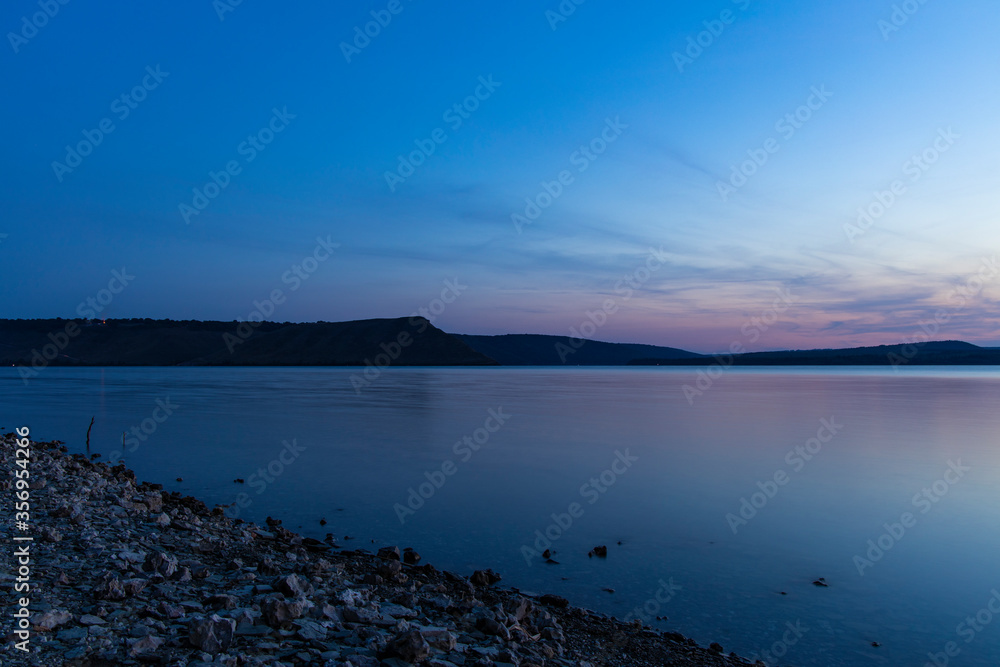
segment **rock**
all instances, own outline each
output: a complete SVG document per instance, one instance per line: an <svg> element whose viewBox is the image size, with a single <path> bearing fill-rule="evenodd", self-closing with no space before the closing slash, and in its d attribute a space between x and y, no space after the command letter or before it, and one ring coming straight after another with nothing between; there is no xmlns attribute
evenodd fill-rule
<svg viewBox="0 0 1000 667"><path fill-rule="evenodd" d="M41 631L50 631L59 626L67 623L72 620L72 616L69 612L61 611L48 611L41 614L37 614L32 618L31 622L35 629Z"/></svg>
<svg viewBox="0 0 1000 667"><path fill-rule="evenodd" d="M236 597L228 594L217 594L211 596L204 601L204 605L209 608L231 610L237 607L238 601Z"/></svg>
<svg viewBox="0 0 1000 667"><path fill-rule="evenodd" d="M43 526L40 532L42 540L46 542L60 542L63 538L62 534L57 530L48 526Z"/></svg>
<svg viewBox="0 0 1000 667"><path fill-rule="evenodd" d="M411 619L416 618L420 615L414 610L400 605L392 604L382 604L380 608L382 614L391 616L391 617L399 619Z"/></svg>
<svg viewBox="0 0 1000 667"><path fill-rule="evenodd" d="M543 604L558 608L566 608L569 604L568 600L560 596L550 594L546 594L537 599L542 604Z"/></svg>
<svg viewBox="0 0 1000 667"><path fill-rule="evenodd" d="M124 589L118 578L112 574L107 573L100 579L98 584L92 589L92 593L96 599L104 599L112 601L118 601L123 600L127 597Z"/></svg>
<svg viewBox="0 0 1000 667"><path fill-rule="evenodd" d="M133 657L154 651L163 645L163 640L153 635L149 635L136 639L128 639L128 653L130 657Z"/></svg>
<svg viewBox="0 0 1000 667"><path fill-rule="evenodd" d="M126 594L130 596L138 595L146 586L148 582L146 579L135 578L131 579L128 579L122 582L122 586Z"/></svg>
<svg viewBox="0 0 1000 667"><path fill-rule="evenodd" d="M469 577L469 581L473 584L480 587L487 587L501 580L501 576L490 569L485 570L477 570Z"/></svg>
<svg viewBox="0 0 1000 667"><path fill-rule="evenodd" d="M279 628L286 623L296 619L302 617L304 610L304 604L300 602L292 602L281 599L273 598L268 598L262 607L263 617L266 623L272 627Z"/></svg>
<svg viewBox="0 0 1000 667"><path fill-rule="evenodd" d="M406 549L403 554L403 563L410 565L415 565L421 561L421 555L411 549Z"/></svg>
<svg viewBox="0 0 1000 667"><path fill-rule="evenodd" d="M364 604L364 595L359 591L351 589L346 589L339 594L339 600L349 607L355 607Z"/></svg>
<svg viewBox="0 0 1000 667"><path fill-rule="evenodd" d="M714 643L714 642L709 645L709 650L714 653L721 654L725 651L719 643Z"/></svg>
<svg viewBox="0 0 1000 667"><path fill-rule="evenodd" d="M382 577L390 581L400 574L402 567L401 562L394 560L388 560L379 565L378 574Z"/></svg>
<svg viewBox="0 0 1000 667"><path fill-rule="evenodd" d="M147 556L143 565L143 570L149 572L154 572L168 578L174 575L177 570L178 562L176 558L159 551L155 551Z"/></svg>
<svg viewBox="0 0 1000 667"><path fill-rule="evenodd" d="M305 641L314 640L321 641L326 639L327 635L327 630L320 624L316 622L307 620L298 620L293 624L297 630L297 636Z"/></svg>
<svg viewBox="0 0 1000 667"><path fill-rule="evenodd" d="M227 650L232 644L236 624L232 619L222 618L214 614L209 617L200 617L192 619L188 626L190 644L212 655Z"/></svg>
<svg viewBox="0 0 1000 667"><path fill-rule="evenodd" d="M165 601L161 601L158 608L158 611L169 619L174 619L182 617L185 614L183 606L171 604Z"/></svg>
<svg viewBox="0 0 1000 667"><path fill-rule="evenodd" d="M607 556L607 547L603 545L594 547L590 553L595 556L603 558Z"/></svg>
<svg viewBox="0 0 1000 667"><path fill-rule="evenodd" d="M56 632L56 640L62 642L70 642L86 638L88 635L88 629L84 627L76 627Z"/></svg>
<svg viewBox="0 0 1000 667"><path fill-rule="evenodd" d="M274 580L271 585L274 589L282 593L287 597L298 597L307 595L313 587L297 575L291 574Z"/></svg>
<svg viewBox="0 0 1000 667"><path fill-rule="evenodd" d="M406 661L413 662L424 659L430 655L430 646L418 630L411 630L396 635L388 644L389 650L398 655Z"/></svg>
<svg viewBox="0 0 1000 667"><path fill-rule="evenodd" d="M378 557L383 559L400 561L400 552L399 547L393 546L391 547L384 547L379 549L378 553Z"/></svg>
<svg viewBox="0 0 1000 667"><path fill-rule="evenodd" d="M445 628L423 628L420 632L425 641L432 647L439 650L448 652L455 650L457 637Z"/></svg>
<svg viewBox="0 0 1000 667"><path fill-rule="evenodd" d="M829 587L829 584L827 584L824 578L819 578L819 579L813 582L812 582L814 586L821 587Z"/></svg>
<svg viewBox="0 0 1000 667"><path fill-rule="evenodd" d="M149 511L158 513L162 511L163 503L162 493L154 491L148 493L144 496L143 503L147 506Z"/></svg>
<svg viewBox="0 0 1000 667"><path fill-rule="evenodd" d="M106 624L106 621L100 617L89 614L85 614L80 617L79 622L80 624L85 626L102 625Z"/></svg>

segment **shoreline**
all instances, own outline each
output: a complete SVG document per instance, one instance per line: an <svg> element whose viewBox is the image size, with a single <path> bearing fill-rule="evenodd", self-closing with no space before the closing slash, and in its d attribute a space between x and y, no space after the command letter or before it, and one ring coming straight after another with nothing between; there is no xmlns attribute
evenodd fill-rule
<svg viewBox="0 0 1000 667"><path fill-rule="evenodd" d="M15 463L16 434L0 433L0 451L3 457L0 491L5 497L0 539L9 545L27 544L30 551L30 591L22 591L13 554L0 574L0 588L5 592L5 634L22 595L29 598L28 654L14 647L24 639L13 632L5 635L6 657L45 667L150 664L202 667L207 664L244 665L322 665L332 667L491 667L591 667L608 666L745 667L754 664L724 651L717 643L705 648L675 632L663 632L575 607L559 596L527 594L500 584L501 576L487 569L464 576L434 568L413 551L386 546L376 554L301 537L269 517L266 528L226 516L221 506L210 508L196 498L162 490L162 485L137 481L133 471L67 452L61 442L31 442L27 466ZM30 522L26 533L14 530L15 471L29 470ZM31 535L31 542L14 542L16 535Z"/></svg>

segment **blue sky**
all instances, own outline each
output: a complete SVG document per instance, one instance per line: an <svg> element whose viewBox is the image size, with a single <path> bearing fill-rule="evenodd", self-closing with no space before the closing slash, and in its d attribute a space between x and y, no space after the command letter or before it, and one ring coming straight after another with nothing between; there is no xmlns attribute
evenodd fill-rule
<svg viewBox="0 0 1000 667"><path fill-rule="evenodd" d="M902 342L939 316L935 338L1000 344L997 309L1000 274L991 264L999 243L996 154L1000 153L1000 52L995 35L1000 6L987 0L911 3L874 2L802 3L753 1L574 3L544 2L439 2L400 0L349 4L186 1L170 5L15 0L0 12L4 133L0 259L4 317L71 317L124 266L135 277L101 313L109 317L244 319L276 288L287 297L270 319L308 322L403 316L430 306L451 279L465 287L433 322L452 333L566 333L590 319L602 320L593 338L718 351L738 342L753 350ZM295 291L282 276L315 252L318 237L340 245ZM230 162L237 171L197 215L182 211ZM91 140L103 121L115 127L69 172L66 149ZM388 183L400 157L434 144L410 176ZM344 48L378 16L385 22L362 48ZM514 224L530 200L547 204L530 224ZM859 228L858 208L879 213ZM731 176L753 156L744 182Z"/></svg>

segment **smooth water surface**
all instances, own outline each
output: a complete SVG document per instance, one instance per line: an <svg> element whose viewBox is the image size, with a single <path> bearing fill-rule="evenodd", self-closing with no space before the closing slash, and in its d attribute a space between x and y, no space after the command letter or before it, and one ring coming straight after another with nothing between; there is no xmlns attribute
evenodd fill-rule
<svg viewBox="0 0 1000 667"><path fill-rule="evenodd" d="M30 426L34 438L64 440L73 451L82 451L87 424L95 416L90 446L106 458L122 448L122 432L136 427L146 440L128 440L124 460L143 478L230 508L231 515L260 522L269 514L316 538L333 531L345 547L413 546L429 563L466 574L490 566L522 590L559 593L577 604L620 617L638 613L649 623L780 665L922 665L952 641L961 652L948 663L959 667L1000 663L1000 621L987 606L1000 586L1000 410L1000 373L984 369L731 369L710 383L694 369L645 368L389 369L359 393L350 382L359 369L189 368L44 369L26 385L14 367L0 373L0 427ZM531 555L547 531L557 565ZM153 421L158 399L175 407L161 424ZM607 559L587 557L596 545L608 545ZM687 399L684 385L704 390ZM829 588L812 585L821 576Z"/></svg>

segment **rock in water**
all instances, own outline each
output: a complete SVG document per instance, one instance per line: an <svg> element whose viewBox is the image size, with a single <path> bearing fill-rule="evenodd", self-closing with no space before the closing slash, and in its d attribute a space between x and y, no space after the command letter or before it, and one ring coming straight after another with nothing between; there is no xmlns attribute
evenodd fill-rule
<svg viewBox="0 0 1000 667"><path fill-rule="evenodd" d="M501 580L501 576L492 570L488 569L486 570L477 570L470 576L469 581L473 584L480 587L487 587Z"/></svg>
<svg viewBox="0 0 1000 667"><path fill-rule="evenodd" d="M394 546L390 547L379 548L378 557L382 559L400 561L400 551L398 547Z"/></svg>

